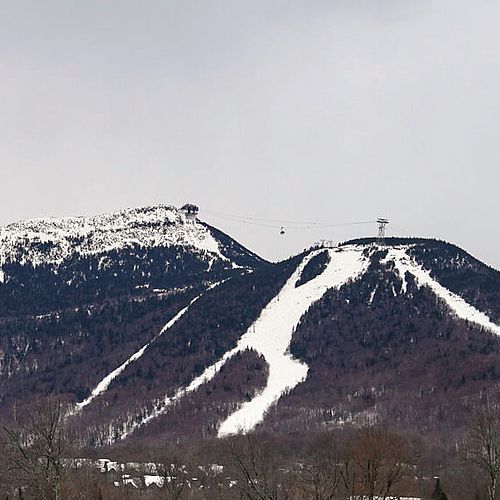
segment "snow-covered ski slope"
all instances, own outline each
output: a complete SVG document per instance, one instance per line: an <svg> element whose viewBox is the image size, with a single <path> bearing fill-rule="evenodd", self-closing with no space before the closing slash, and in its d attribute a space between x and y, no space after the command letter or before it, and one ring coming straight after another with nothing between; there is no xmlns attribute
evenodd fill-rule
<svg viewBox="0 0 500 500"><path fill-rule="evenodd" d="M431 277L430 272L426 270L412 259L407 252L408 246L390 247L384 261L393 261L400 276L403 282L403 292L406 292L406 280L405 276L407 272L415 277L418 286L427 286L438 297L443 300L454 314L459 318L476 324L488 330L497 335L500 335L500 326L496 324L485 314L466 302L463 298L447 289L437 281Z"/></svg>
<svg viewBox="0 0 500 500"><path fill-rule="evenodd" d="M222 358L207 368L186 387L179 389L173 397L168 397L156 402L152 410L138 422L131 423L121 435L123 440L136 430L167 411L172 404L209 381L217 374L225 363L237 353L248 349L253 349L263 356L269 365L269 376L265 387L262 392L244 405L220 425L219 436L250 431L263 420L266 411L286 392L305 380L308 370L307 365L293 358L288 351L293 333L301 318L313 304L323 296L328 289L341 286L349 280L357 278L365 272L369 264L369 259L363 255L363 247L347 246L340 249L329 249L330 261L326 269L320 275L298 287L295 285L308 261L323 250L312 252L306 256L275 298L264 308L259 317L241 338L236 347L224 354Z"/></svg>
<svg viewBox="0 0 500 500"><path fill-rule="evenodd" d="M147 349L173 326L189 309L203 294L221 284L223 282L218 282L208 287L206 291L200 294L190 301L188 305L182 309L167 322L156 336L152 340L147 343L131 356L123 363L103 378L96 386L85 400L76 404L74 409L69 414L69 416L78 414L82 409L88 405L97 397L105 392L109 387L113 380L117 378L129 365L141 358Z"/></svg>
<svg viewBox="0 0 500 500"><path fill-rule="evenodd" d="M286 392L305 380L308 372L307 365L293 358L288 352L292 336L302 317L314 303L320 299L328 289L340 287L348 281L357 278L365 272L369 264L369 259L362 254L362 249L355 247L346 247L339 250L327 250L330 254L330 261L325 270L315 278L295 288L295 285L308 261L319 252L313 252L307 256L274 300L265 308L259 318L239 343L239 349L251 348L263 355L269 365L269 376L264 390L251 400L245 403L222 423L218 433L219 437L249 431L262 421L267 410Z"/></svg>

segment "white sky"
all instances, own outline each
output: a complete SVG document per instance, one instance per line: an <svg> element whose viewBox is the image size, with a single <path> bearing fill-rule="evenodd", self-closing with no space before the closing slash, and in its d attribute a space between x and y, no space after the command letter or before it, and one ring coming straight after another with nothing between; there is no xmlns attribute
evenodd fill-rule
<svg viewBox="0 0 500 500"><path fill-rule="evenodd" d="M282 238L276 229L238 223L213 216L209 211L263 218L338 223L372 219L383 214L394 222L393 234L439 237L454 242L494 267L500 268L499 194L500 174L500 2L496 0L424 0L212 1L0 0L0 224L30 217L93 214L153 203L181 204L189 200L200 205L202 217L267 258L276 259L295 253L321 237L337 240L376 233L376 225L290 231Z"/></svg>

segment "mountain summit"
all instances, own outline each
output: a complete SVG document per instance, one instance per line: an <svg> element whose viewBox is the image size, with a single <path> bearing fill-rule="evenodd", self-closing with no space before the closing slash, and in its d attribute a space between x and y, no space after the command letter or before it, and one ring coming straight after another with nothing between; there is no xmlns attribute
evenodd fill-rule
<svg viewBox="0 0 500 500"><path fill-rule="evenodd" d="M0 315L34 311L84 301L92 301L97 297L110 297L147 288L168 288L191 284L202 276L207 280L222 276L226 271L240 267L251 268L265 261L224 234L173 206L156 205L91 217L44 218L19 222L0 228Z"/></svg>
<svg viewBox="0 0 500 500"><path fill-rule="evenodd" d="M211 256L223 260L234 260L235 264L243 265L243 256L247 256L247 262L258 258L251 251L240 248L240 255L231 254L225 242L212 233L209 226L188 215L181 209L166 205L158 205L124 210L109 214L90 217L41 218L14 223L0 228L0 264L15 262L36 266L55 263L60 264L74 255L87 256L96 255L138 247L181 247L197 253Z"/></svg>

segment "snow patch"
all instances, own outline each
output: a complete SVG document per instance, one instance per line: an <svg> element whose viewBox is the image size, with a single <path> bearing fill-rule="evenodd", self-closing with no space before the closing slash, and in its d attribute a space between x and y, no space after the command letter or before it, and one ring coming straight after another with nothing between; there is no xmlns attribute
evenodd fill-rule
<svg viewBox="0 0 500 500"><path fill-rule="evenodd" d="M144 478L144 482L146 487L150 487L150 486L154 485L160 488L164 487L164 477L163 477L156 475L145 475Z"/></svg>
<svg viewBox="0 0 500 500"><path fill-rule="evenodd" d="M378 284L377 284L370 294L369 300L368 301L368 305L371 306L373 302L375 295L378 289Z"/></svg>

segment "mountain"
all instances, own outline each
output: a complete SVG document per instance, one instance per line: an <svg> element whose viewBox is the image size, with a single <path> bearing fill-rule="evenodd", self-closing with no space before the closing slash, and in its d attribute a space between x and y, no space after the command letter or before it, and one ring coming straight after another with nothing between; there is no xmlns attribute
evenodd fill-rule
<svg viewBox="0 0 500 500"><path fill-rule="evenodd" d="M87 393L96 376L101 376L153 338L169 317L173 316L204 290L231 277L247 273L270 264L222 233L174 207L161 205L127 210L107 215L92 217L38 219L9 225L0 229L0 414L10 412L13 403L30 404L31 398L49 393L68 395L68 400L79 399Z"/></svg>
<svg viewBox="0 0 500 500"><path fill-rule="evenodd" d="M132 210L95 218L29 221L0 230L2 273L0 331L0 413L5 419L14 402L19 408L50 392L68 403L68 424L76 430L82 444L95 446L134 442L149 443L228 435L244 431L301 432L351 423L380 422L415 431L432 433L461 428L466 404L500 385L500 274L450 243L427 239L387 239L384 246L369 238L349 241L337 247L315 247L285 261L271 265L224 234L170 206Z"/></svg>
<svg viewBox="0 0 500 500"><path fill-rule="evenodd" d="M20 314L41 313L53 309L94 302L126 295L140 295L144 290L181 288L199 283L201 276L206 281L220 280L237 268L252 268L264 263L262 259L237 243L222 232L203 223L172 206L159 205L134 209L93 217L53 218L24 221L0 228L0 316L16 316Z"/></svg>
<svg viewBox="0 0 500 500"><path fill-rule="evenodd" d="M493 392L499 381L500 342L499 309L500 274L453 245L433 240L388 240L382 247L373 240L356 240L335 248L317 248L273 266L274 276L268 268L223 284L192 306L187 314L141 358L114 379L108 390L93 400L94 410L87 406L78 417L89 425L96 412L113 425L90 427L88 438L95 444L125 440L177 439L183 437L221 436L251 430L299 432L349 423L378 422L431 433L463 426L464 405L487 390ZM250 295L247 290L271 285L264 297Z"/></svg>

